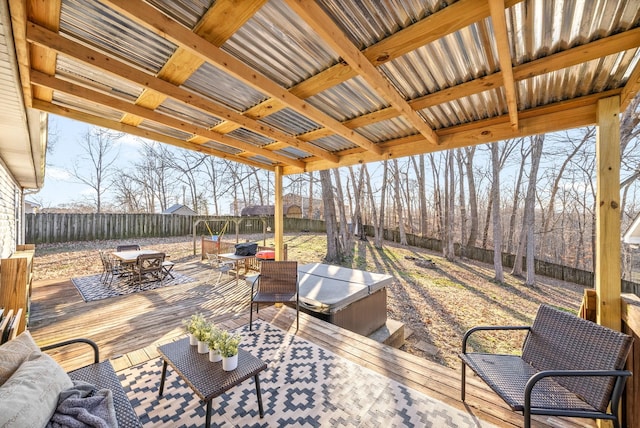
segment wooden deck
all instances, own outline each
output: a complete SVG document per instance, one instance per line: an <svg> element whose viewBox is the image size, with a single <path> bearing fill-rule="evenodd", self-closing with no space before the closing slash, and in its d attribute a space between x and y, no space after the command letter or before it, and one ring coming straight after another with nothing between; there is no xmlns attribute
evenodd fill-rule
<svg viewBox="0 0 640 428"><path fill-rule="evenodd" d="M87 337L99 344L102 359L109 358L117 370L157 357L156 346L183 336L182 321L197 311L230 329L248 323L249 289L242 280L237 286L235 280L217 287L207 283L209 273L206 264L196 259L176 266L176 270L197 280L190 283L98 301L85 303L70 280L38 282L34 284L29 327L36 341L40 346L75 337ZM485 385L468 376L467 404L460 402L460 370L453 370L387 346L301 313L298 335L356 363L375 371L448 404L471 414L478 419L505 427L522 427L522 415L513 412ZM295 333L295 311L288 308L269 307L260 310L259 317L278 327ZM91 362L82 346L73 346L52 354L67 370ZM534 427L596 427L592 420L537 417Z"/></svg>

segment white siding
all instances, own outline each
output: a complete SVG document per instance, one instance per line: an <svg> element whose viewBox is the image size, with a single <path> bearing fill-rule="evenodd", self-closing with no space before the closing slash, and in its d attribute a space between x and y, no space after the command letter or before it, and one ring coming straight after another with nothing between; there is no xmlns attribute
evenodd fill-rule
<svg viewBox="0 0 640 428"><path fill-rule="evenodd" d="M22 228L20 220L23 217L21 200L22 198L22 192L20 188L9 172L4 163L0 161L0 257L4 258L8 257L14 253L16 246L21 238L18 231Z"/></svg>

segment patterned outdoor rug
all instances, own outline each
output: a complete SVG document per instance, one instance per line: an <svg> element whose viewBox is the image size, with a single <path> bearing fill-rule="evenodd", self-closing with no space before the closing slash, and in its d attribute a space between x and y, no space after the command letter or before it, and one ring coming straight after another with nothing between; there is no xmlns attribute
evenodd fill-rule
<svg viewBox="0 0 640 428"><path fill-rule="evenodd" d="M260 420L254 381L252 377L212 401L212 427L281 427L286 426L335 427L492 427L490 423L480 422L474 417L334 354L316 345L292 335L261 321L256 321L252 333L246 326L239 330L243 337L241 347L268 363L268 369L259 374L265 414ZM163 397L157 398L162 366L160 358L118 372L119 378L144 427L204 427L205 407L173 370L168 368Z"/></svg>
<svg viewBox="0 0 640 428"><path fill-rule="evenodd" d="M192 277L172 271L173 279L169 277L165 278L162 282L158 281L144 283L140 285L133 285L128 284L126 278L114 277L112 283L103 284L100 280L100 274L88 276L72 278L72 283L75 285L85 302L104 299L134 293L141 291L146 291L169 286L187 283L195 281Z"/></svg>

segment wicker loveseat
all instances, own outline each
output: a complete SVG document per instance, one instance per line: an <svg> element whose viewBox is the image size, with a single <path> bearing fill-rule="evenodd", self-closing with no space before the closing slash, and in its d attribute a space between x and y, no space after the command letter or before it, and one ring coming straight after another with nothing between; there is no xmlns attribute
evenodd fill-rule
<svg viewBox="0 0 640 428"><path fill-rule="evenodd" d="M0 346L0 426L44 426L52 417L59 403L60 394L75 388L73 381L83 381L93 386L94 391L110 390L114 405L110 410L112 416L106 422L115 418L118 428L140 428L141 424L126 395L111 364L108 360L100 362L98 348L95 343L87 339L76 339L38 348L27 330L14 339ZM67 373L44 351L80 342L89 345L93 350L93 363Z"/></svg>
<svg viewBox="0 0 640 428"><path fill-rule="evenodd" d="M627 378L632 372L623 370L633 339L629 336L548 306L541 305L532 326L480 326L471 329L464 335L461 354L462 368L461 399L465 401L466 371L467 365L515 411L522 411L524 416L524 428L530 428L531 415L547 415L605 419L612 420L616 428L620 426L618 418L618 405ZM468 352L466 347L473 333L488 330L528 330L521 356Z"/></svg>

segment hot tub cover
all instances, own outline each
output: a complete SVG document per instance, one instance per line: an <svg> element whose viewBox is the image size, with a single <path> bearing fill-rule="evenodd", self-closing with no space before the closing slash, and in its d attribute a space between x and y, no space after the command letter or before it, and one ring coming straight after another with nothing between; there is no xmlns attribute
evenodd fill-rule
<svg viewBox="0 0 640 428"><path fill-rule="evenodd" d="M393 277L389 275L376 273L336 266L317 263L298 266L300 294L300 302L308 308L318 312L329 313L337 312L350 304L367 296L391 284Z"/></svg>

